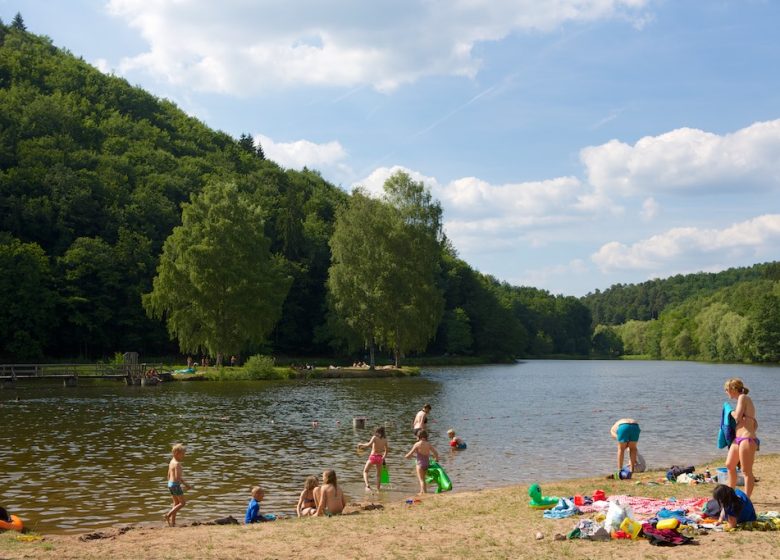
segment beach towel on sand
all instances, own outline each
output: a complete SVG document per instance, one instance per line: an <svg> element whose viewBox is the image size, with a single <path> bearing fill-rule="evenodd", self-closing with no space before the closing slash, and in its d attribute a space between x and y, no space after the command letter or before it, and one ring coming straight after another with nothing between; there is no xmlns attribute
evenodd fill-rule
<svg viewBox="0 0 780 560"><path fill-rule="evenodd" d="M655 515L659 511L664 508L672 510L701 511L703 505L707 502L707 498L697 498L674 500L669 500L632 496L619 495L617 496L610 496L608 502L595 502L591 505L583 505L578 508L584 513L590 513L600 511L605 511L609 506L609 502L619 501L621 505L630 506L634 514L638 515L649 516Z"/></svg>

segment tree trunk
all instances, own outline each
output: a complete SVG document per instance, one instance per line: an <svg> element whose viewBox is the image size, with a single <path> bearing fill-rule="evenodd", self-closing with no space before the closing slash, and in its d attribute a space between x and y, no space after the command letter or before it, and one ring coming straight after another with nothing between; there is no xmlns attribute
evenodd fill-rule
<svg viewBox="0 0 780 560"><path fill-rule="evenodd" d="M375 347L373 337L369 344L370 368L368 369L373 370L375 369Z"/></svg>

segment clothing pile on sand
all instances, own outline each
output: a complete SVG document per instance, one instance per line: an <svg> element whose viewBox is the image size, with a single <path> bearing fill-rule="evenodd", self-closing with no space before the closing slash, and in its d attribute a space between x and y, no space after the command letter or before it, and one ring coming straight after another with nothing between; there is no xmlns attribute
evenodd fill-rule
<svg viewBox="0 0 780 560"><path fill-rule="evenodd" d="M560 498L557 505L543 512L543 518L558 519L584 514L595 514L592 518L580 519L564 538L571 539L584 539L600 541L615 539L631 539L645 537L651 545L666 546L675 546L694 542L694 537L713 531L732 530L718 523L721 508L716 501L704 498L677 499L673 498L663 499L624 495L605 496L599 489L591 496L576 496L572 498ZM735 530L764 531L780 530L780 512L770 511L756 515L756 520L738 524Z"/></svg>

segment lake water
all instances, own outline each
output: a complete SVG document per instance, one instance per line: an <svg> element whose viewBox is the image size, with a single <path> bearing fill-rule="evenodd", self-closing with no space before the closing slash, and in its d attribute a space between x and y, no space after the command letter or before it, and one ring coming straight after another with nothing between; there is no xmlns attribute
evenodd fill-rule
<svg viewBox="0 0 780 560"><path fill-rule="evenodd" d="M373 426L384 423L389 429L391 487L376 498L381 501L399 500L417 491L412 461L402 459L414 441L410 425L416 411L427 401L433 406L429 428L456 491L609 473L615 469L615 446L608 429L621 416L635 417L643 427L639 447L650 468L699 463L724 454L715 446L725 378L742 377L756 403L763 453L780 450L780 367L770 367L669 362L607 361L537 361L509 365L426 368L419 378L248 382L170 383L155 387L132 387L104 382L72 388L21 382L15 389L0 390L0 505L21 516L31 528L43 532L71 532L131 522L159 522L170 503L165 477L172 442L186 443L185 478L195 485L179 522L211 519L228 515L243 517L251 486L260 482L267 490L264 512L292 513L305 477L334 467L350 499L363 498L362 467L368 455L355 453L355 443L369 440ZM469 445L466 451L450 453L445 431L452 426ZM367 429L354 430L352 417L367 416Z"/></svg>

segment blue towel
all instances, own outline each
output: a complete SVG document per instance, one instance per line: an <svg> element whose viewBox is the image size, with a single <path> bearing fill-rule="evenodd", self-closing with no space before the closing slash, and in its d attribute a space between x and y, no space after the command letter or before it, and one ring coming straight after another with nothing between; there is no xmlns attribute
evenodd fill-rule
<svg viewBox="0 0 780 560"><path fill-rule="evenodd" d="M551 509L545 510L543 514L543 518L554 519L560 519L581 513L579 509L575 506L573 502L567 498L560 498L558 504Z"/></svg>
<svg viewBox="0 0 780 560"><path fill-rule="evenodd" d="M722 412L721 423L718 435L718 449L728 448L736 437L736 420L731 414L733 408L729 402L724 402Z"/></svg>

